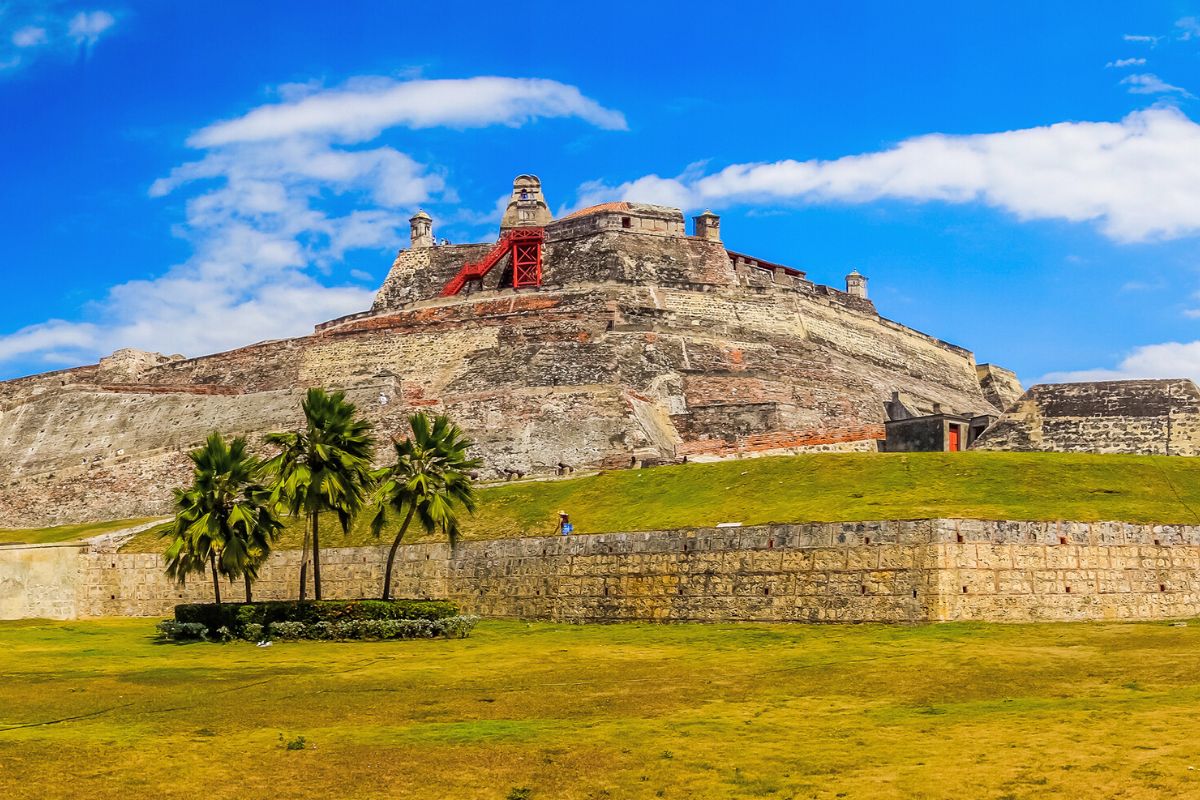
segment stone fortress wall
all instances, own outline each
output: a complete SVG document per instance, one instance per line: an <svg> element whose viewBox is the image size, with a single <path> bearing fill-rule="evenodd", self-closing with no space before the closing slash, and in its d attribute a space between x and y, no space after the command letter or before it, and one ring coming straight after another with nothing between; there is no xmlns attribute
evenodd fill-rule
<svg viewBox="0 0 1200 800"><path fill-rule="evenodd" d="M974 449L1070 452L1155 454L1185 456L1200 456L1200 390L1190 379L1136 380L1037 385L1022 395L975 443Z"/></svg>
<svg viewBox="0 0 1200 800"><path fill-rule="evenodd" d="M940 407L964 413L997 413L970 352L880 317L866 296L862 277L847 293L812 283L801 272L726 251L710 214L700 236L685 236L679 210L616 202L545 225L543 280L539 288L518 291L500 286L503 262L466 294L442 298L439 291L465 262L480 258L492 245L433 246L427 217L414 217L414 246L400 253L371 310L322 325L311 335L190 359L124 351L93 365L0 384L0 527L21 527L158 514L169 510L170 488L188 480L187 452L213 430L253 437L297 424L302 392L311 385L345 389L385 439L404 431L408 414L421 408L450 414L473 438L492 478L810 450L874 450L883 433L884 401L899 390L917 411Z"/></svg>
<svg viewBox="0 0 1200 800"><path fill-rule="evenodd" d="M411 544L400 549L393 588L395 596L450 598L468 612L497 617L575 621L692 621L915 622L968 620L1023 621L1178 618L1200 615L1200 527L1091 523L937 519L725 528L533 538L462 543L453 553L446 544ZM0 617L169 616L174 603L211 601L211 582L198 575L181 588L164 576L161 555L117 553L120 537L85 546L0 547ZM327 598L373 597L380 592L386 547L322 550L322 573ZM254 589L257 600L295 598L299 552L286 551L273 554ZM223 598L235 602L243 597L240 582L223 585Z"/></svg>

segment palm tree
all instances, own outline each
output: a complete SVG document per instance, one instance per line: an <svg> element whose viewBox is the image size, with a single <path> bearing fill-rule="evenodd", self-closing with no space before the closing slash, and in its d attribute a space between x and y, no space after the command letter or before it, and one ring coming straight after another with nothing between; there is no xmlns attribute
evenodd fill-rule
<svg viewBox="0 0 1200 800"><path fill-rule="evenodd" d="M396 460L393 465L378 471L375 476L379 483L374 499L376 511L371 524L372 534L378 538L390 515L394 514L403 518L388 555L382 595L383 600L389 599L394 560L400 543L415 516L427 533L431 533L440 528L447 534L452 548L457 544L460 529L454 503L462 505L469 513L475 510L475 499L471 471L481 466L481 461L470 457L467 452L473 444L465 438L460 428L442 414L431 420L424 412L410 416L411 437L394 442Z"/></svg>
<svg viewBox="0 0 1200 800"><path fill-rule="evenodd" d="M219 576L245 579L247 603L251 598L251 582L257 578L258 568L267 558L282 526L272 509L268 491L256 480L263 464L248 453L246 440L240 436L227 443L220 433L213 432L203 446L188 454L194 465L193 484L188 489L175 489L176 518L163 535L171 539L166 555L168 575L182 583L188 574L201 573L211 567L215 601L221 603Z"/></svg>
<svg viewBox="0 0 1200 800"><path fill-rule="evenodd" d="M265 441L280 448L280 453L266 463L275 475L271 498L294 516L305 514L306 524L300 578L300 599L305 600L309 543L311 539L315 599L322 600L319 548L319 517L322 512L332 512L337 515L344 533L348 533L353 516L361 509L371 482L370 461L374 446L370 423L358 417L355 405L347 401L343 392L328 393L323 389L311 388L302 403L306 424L303 430L268 435Z"/></svg>

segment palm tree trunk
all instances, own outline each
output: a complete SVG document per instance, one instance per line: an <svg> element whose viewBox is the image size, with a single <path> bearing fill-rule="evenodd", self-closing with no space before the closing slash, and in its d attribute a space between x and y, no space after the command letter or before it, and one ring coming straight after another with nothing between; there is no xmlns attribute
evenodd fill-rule
<svg viewBox="0 0 1200 800"><path fill-rule="evenodd" d="M245 603L252 603L251 586L251 579L248 571L243 573L245 584Z"/></svg>
<svg viewBox="0 0 1200 800"><path fill-rule="evenodd" d="M306 599L307 581L307 572L310 532L306 527L303 542L302 559L300 573L299 599L302 603Z"/></svg>
<svg viewBox="0 0 1200 800"><path fill-rule="evenodd" d="M389 600L390 596L393 568L394 561L398 548L415 512L415 506L411 506L395 538L390 550L386 566L382 598L384 600Z"/></svg>
<svg viewBox="0 0 1200 800"><path fill-rule="evenodd" d="M215 552L210 550L210 561L212 573L215 600L216 604L221 604L222 600L221 599L218 573Z"/></svg>
<svg viewBox="0 0 1200 800"><path fill-rule="evenodd" d="M315 512L312 517L313 568L314 582L314 594L317 601L322 599L321 577L319 555L319 515Z"/></svg>

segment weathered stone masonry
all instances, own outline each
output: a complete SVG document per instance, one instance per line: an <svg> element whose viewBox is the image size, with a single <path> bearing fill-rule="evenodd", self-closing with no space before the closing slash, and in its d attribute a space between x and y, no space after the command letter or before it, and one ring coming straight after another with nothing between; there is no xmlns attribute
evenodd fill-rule
<svg viewBox="0 0 1200 800"><path fill-rule="evenodd" d="M884 402L899 389L914 408L997 413L970 352L881 317L859 283L852 294L808 281L803 272L728 251L712 229L687 237L679 210L617 202L546 224L542 285L518 291L501 285L504 263L460 296L439 296L448 280L492 245L433 246L422 221L412 248L401 251L371 310L320 325L312 335L190 359L124 351L90 366L0 383L0 527L26 527L169 513L171 488L188 481L187 452L213 430L252 437L298 424L300 399L309 385L345 389L384 440L405 430L407 415L421 408L448 414L469 433L490 478L813 450L874 450L883 433Z"/></svg>
<svg viewBox="0 0 1200 800"><path fill-rule="evenodd" d="M608 534L463 543L454 553L443 543L403 546L393 586L397 596L452 598L468 611L489 616L560 620L907 622L963 620L1005 621L1174 618L1200 615L1200 527L1135 525L1122 523L1018 522L941 519L793 525ZM211 583L198 577L179 588L164 576L160 555L118 553L111 543L87 547L0 548L0 616L86 617L116 615L163 616L178 602L211 600ZM380 589L386 549L381 547L323 550L323 583L328 597L375 596ZM274 554L255 589L258 599L294 597L299 552ZM241 585L228 584L222 589L227 600L241 599Z"/></svg>

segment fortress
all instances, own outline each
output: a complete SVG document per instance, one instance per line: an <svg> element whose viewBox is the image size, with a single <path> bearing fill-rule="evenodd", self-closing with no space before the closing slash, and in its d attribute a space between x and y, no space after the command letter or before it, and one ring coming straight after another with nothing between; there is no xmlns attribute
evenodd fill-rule
<svg viewBox="0 0 1200 800"><path fill-rule="evenodd" d="M867 294L867 278L852 270L841 289L815 283L801 270L727 248L717 214L696 215L690 236L681 210L629 202L603 203L554 220L536 176L520 175L516 180L495 243L453 245L435 240L431 216L419 211L411 220L411 246L399 252L370 310L321 324L307 337L266 342L194 359L123 349L95 364L0 383L0 527L26 527L163 514L169 510L170 489L188 480L187 452L214 430L255 437L298 424L301 393L313 385L344 389L385 437L404 431L408 413L423 408L448 413L469 433L486 465L485 479L565 475L580 471L801 451L1017 449L1197 455L1200 451L1200 392L1190 380L1138 381L1038 386L1024 394L1013 372L976 361L971 352L880 316Z"/></svg>
<svg viewBox="0 0 1200 800"><path fill-rule="evenodd" d="M679 209L625 202L606 203L553 220L537 177L517 177L496 244L437 244L429 215L419 213L411 219L411 246L399 253L370 310L319 325L314 334L192 359L121 350L97 364L0 383L1 528L161 514L169 509L170 488L187 481L186 452L213 430L255 436L297 424L301 393L313 384L344 389L385 436L402 431L412 409L427 408L449 413L475 440L492 479L768 453L820 450L876 450L885 436L886 402L900 398L909 417L948 413L967 419L993 419L1021 394L1013 374L976 362L971 352L881 317L867 295L867 279L852 271L843 290L813 283L803 271L726 248L716 214L697 215L691 236Z"/></svg>
<svg viewBox="0 0 1200 800"><path fill-rule="evenodd" d="M171 489L189 480L187 453L212 430L255 437L299 424L301 394L314 385L346 390L383 436L401 434L414 408L447 412L469 433L491 479L568 475L576 471L805 451L1021 450L1200 455L1200 391L1188 380L1042 385L1023 392L1012 372L976 362L971 352L881 317L867 295L867 278L851 271L842 290L814 283L802 271L726 248L717 214L695 216L690 236L679 209L625 202L605 203L553 220L536 177L518 176L495 243L438 244L427 213L411 218L411 246L399 252L370 310L321 324L311 335L191 359L124 349L92 365L0 383L0 527L36 527L79 521L153 516L169 512ZM1159 618L1200 614L1200 527L1100 523L926 519L605 534L403 548L394 591L404 595L436 594L488 615L572 619L891 621ZM0 547L0 617L165 614L174 602L207 599L204 581L178 588L167 580L158 554L121 552L117 534L85 543ZM378 590L383 549L330 549L325 562L329 596L356 597ZM283 550L270 558L255 592L262 598L291 598L297 553Z"/></svg>

